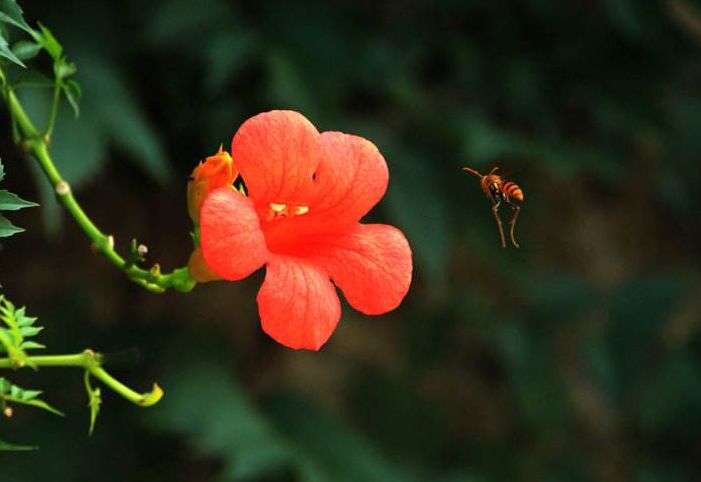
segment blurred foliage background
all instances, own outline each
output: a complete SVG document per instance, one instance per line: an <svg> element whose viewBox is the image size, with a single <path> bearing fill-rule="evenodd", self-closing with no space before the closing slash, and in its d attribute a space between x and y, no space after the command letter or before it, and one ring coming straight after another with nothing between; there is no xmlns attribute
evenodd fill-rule
<svg viewBox="0 0 701 482"><path fill-rule="evenodd" d="M166 397L155 409L139 410L109 392L94 437L87 438L88 416L80 372L48 369L16 374L17 383L46 388L46 399L67 412L67 420L24 409L0 426L5 439L42 445L35 453L0 453L0 478L3 482L52 481L411 481L468 482L507 481L602 481L679 482L701 480L701 280L699 262L701 239L701 2L688 0L474 0L314 2L301 6L289 2L38 0L22 2L27 20L49 25L78 66L84 97L78 121L64 105L52 145L56 160L93 218L125 249L132 236L149 245L151 259L168 269L185 264L191 247L184 195L187 176L196 162L229 141L243 119L274 107L300 110L322 130L341 130L373 139L385 156L392 174L387 196L369 217L401 227L414 247L415 281L399 310L379 318L364 317L346 306L339 328L319 354L281 348L260 331L255 298L263 273L241 282L201 285L191 295L146 293L89 251L86 239L53 202L50 191L12 145L7 115L2 114L0 144L11 190L43 206L14 216L29 232L5 242L0 257L0 278L8 296L42 318L44 340L54 351L73 352L88 346L114 355L111 370L145 390L155 378L165 387ZM489 205L473 177L459 171L463 164L487 171L495 163L524 189L525 201L517 231L522 248L501 250ZM36 114L46 108L45 91L27 88L22 98Z"/></svg>

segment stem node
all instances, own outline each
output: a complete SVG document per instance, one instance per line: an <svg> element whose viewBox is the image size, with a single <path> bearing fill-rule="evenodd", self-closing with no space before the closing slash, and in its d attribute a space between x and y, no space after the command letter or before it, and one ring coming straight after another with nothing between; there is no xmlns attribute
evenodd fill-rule
<svg viewBox="0 0 701 482"><path fill-rule="evenodd" d="M65 196L71 192L71 190L70 186L66 181L62 180L56 184L55 191L58 196Z"/></svg>

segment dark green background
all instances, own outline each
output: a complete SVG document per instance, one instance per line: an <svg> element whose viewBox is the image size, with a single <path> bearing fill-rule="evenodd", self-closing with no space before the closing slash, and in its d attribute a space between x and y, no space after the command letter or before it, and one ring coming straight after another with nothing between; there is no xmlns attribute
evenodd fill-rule
<svg viewBox="0 0 701 482"><path fill-rule="evenodd" d="M368 218L400 226L412 244L416 271L410 292L399 310L378 318L365 317L346 306L338 330L320 353L288 351L260 331L255 298L263 273L241 282L200 285L191 295L146 293L89 250L85 237L53 202L45 184L34 182L35 169L12 147L6 113L2 113L0 145L10 189L44 206L12 217L29 231L2 243L0 274L5 293L46 325L42 338L54 352L73 352L88 347L114 354L110 368L129 384L146 389L154 379L164 385L166 396L154 409L135 408L109 391L94 436L87 438L88 414L81 373L62 368L12 374L14 382L45 389L45 399L67 412L66 420L22 408L0 425L3 440L42 445L37 453L0 453L0 480L7 481L424 481L439 482L544 481L677 482L701 480L701 282L699 263L701 228L701 3L684 0L484 0L318 2L302 6L286 2L102 1L22 1L28 21L48 24L77 63L84 92L81 119L74 121L65 105L52 145L55 157L92 217L125 248L133 235L150 247L149 257L169 270L185 263L190 249L185 180L195 163L225 143L248 116L274 108L299 109L321 130L339 130L371 138L385 155L392 175L387 195ZM486 171L495 163L524 188L525 201L517 231L522 248L501 250L489 206L475 178L459 171L464 164ZM23 100L38 116L46 102L41 91L24 91Z"/></svg>

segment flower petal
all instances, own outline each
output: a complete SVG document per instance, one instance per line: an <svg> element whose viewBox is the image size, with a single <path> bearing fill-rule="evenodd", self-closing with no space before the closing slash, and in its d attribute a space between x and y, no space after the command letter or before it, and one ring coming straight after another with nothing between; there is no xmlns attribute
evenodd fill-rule
<svg viewBox="0 0 701 482"><path fill-rule="evenodd" d="M334 330L340 318L340 302L336 291L327 274L315 266L300 259L280 256L275 256L268 262L265 279L257 297L262 327L267 334L280 343L291 348L317 350L326 342Z"/></svg>
<svg viewBox="0 0 701 482"><path fill-rule="evenodd" d="M357 224L354 228L346 232L317 238L306 247L311 261L328 272L334 282L343 292L345 297L351 306L364 313L374 315L391 311L399 305L407 293L411 282L412 272L411 249L403 233L395 227L381 224Z"/></svg>
<svg viewBox="0 0 701 482"><path fill-rule="evenodd" d="M331 233L341 231L356 224L383 196L387 188L389 175L386 162L374 144L363 138L336 132L325 132L320 135L316 153L319 160L314 176L313 184L298 192L301 203L307 205L309 210L303 215L262 223L268 245L271 251L289 254L289 245L299 244L303 238L314 233Z"/></svg>
<svg viewBox="0 0 701 482"><path fill-rule="evenodd" d="M238 280L246 277L261 267L266 261L269 255L256 211L251 200L229 186L213 190L205 200L200 213L200 244L205 261L213 273L222 278L229 280Z"/></svg>
<svg viewBox="0 0 701 482"><path fill-rule="evenodd" d="M232 158L247 187L249 195L257 204L266 206L270 203L292 203L311 185L318 161L314 154L319 134L315 127L303 116L297 112L277 110L259 114L245 121L235 134L232 143Z"/></svg>
<svg viewBox="0 0 701 482"><path fill-rule="evenodd" d="M315 174L315 199L312 203L310 214L319 214L328 219L332 218L356 223L381 199L387 188L389 176L387 165L383 157L373 143L361 137L335 132L323 132L319 140L318 155L320 159Z"/></svg>

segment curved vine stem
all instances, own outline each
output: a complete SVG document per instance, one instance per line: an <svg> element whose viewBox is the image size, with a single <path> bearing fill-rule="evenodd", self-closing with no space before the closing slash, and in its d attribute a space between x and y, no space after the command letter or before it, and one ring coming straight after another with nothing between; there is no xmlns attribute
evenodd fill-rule
<svg viewBox="0 0 701 482"><path fill-rule="evenodd" d="M50 142L54 127L57 115L60 98L60 87L57 81L53 90L52 102L50 114L48 123L45 134L45 138L46 142Z"/></svg>
<svg viewBox="0 0 701 482"><path fill-rule="evenodd" d="M146 407L156 404L163 397L163 391L155 382L151 391L144 393L137 392L122 383L107 372L102 366L102 355L88 349L81 353L64 355L26 356L27 365L38 367L78 367L82 368L93 377L99 380L105 385L129 401L139 406ZM16 368L15 362L9 358L0 358L0 368Z"/></svg>
<svg viewBox="0 0 701 482"><path fill-rule="evenodd" d="M48 179L51 183L59 200L91 241L94 247L104 255L115 266L126 274L133 281L152 292L162 292L171 287L180 291L191 291L197 283L191 276L187 267L176 269L170 273L162 274L158 263L148 270L137 266L138 257L133 252L131 257L126 259L115 250L113 237L104 233L95 225L82 208L73 195L69 184L64 180L55 166L48 149L49 135L42 135L35 126L27 114L13 90L9 86L5 86L3 94L13 121L18 127L20 135L22 148L33 155L37 160Z"/></svg>

